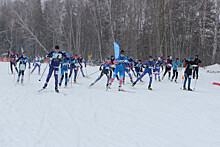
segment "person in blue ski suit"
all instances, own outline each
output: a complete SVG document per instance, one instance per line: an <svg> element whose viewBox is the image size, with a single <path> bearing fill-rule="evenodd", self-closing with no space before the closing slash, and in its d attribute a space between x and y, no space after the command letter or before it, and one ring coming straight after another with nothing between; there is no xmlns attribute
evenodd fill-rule
<svg viewBox="0 0 220 147"><path fill-rule="evenodd" d="M60 50L59 52L59 47L57 44L55 47L55 51L53 51L46 55L47 58L52 58L50 59L49 72L47 76L46 81L43 87L44 90L46 88L51 77L53 72L54 72L55 84L55 91L58 92L59 92L58 87L58 80L59 68L63 54Z"/></svg>
<svg viewBox="0 0 220 147"><path fill-rule="evenodd" d="M129 61L125 62L124 62L123 66L124 64L124 71L123 80L123 84L125 84L125 72L129 75L131 83L133 83L133 81L130 71L132 68L132 66L129 62Z"/></svg>
<svg viewBox="0 0 220 147"><path fill-rule="evenodd" d="M122 81L125 73L124 66L125 63L128 62L127 57L124 56L124 52L122 49L120 52L120 56L115 60L116 64L116 65L113 76L110 82L108 87L110 88L110 87L117 75L119 72L119 77L120 83L119 81L119 86L118 90L121 91L123 91L122 86Z"/></svg>
<svg viewBox="0 0 220 147"><path fill-rule="evenodd" d="M139 77L141 75L142 69L141 71L142 67L141 69L142 61L137 59L136 59L134 63L135 73L136 71L136 77Z"/></svg>
<svg viewBox="0 0 220 147"><path fill-rule="evenodd" d="M38 68L38 73L40 76L40 68L42 60L40 56L40 54L38 54L33 63L34 68L33 69L31 72L31 75L33 73L36 68L37 66Z"/></svg>
<svg viewBox="0 0 220 147"><path fill-rule="evenodd" d="M67 87L68 75L68 66L70 59L66 57L66 53L64 53L61 63L61 78L60 79L59 86L61 86L64 76L65 76L65 87Z"/></svg>
<svg viewBox="0 0 220 147"><path fill-rule="evenodd" d="M178 74L178 70L179 66L183 65L184 64L180 62L178 57L177 59L176 57L176 61L173 62L173 75L171 80L172 82L175 76L175 82L177 83Z"/></svg>
<svg viewBox="0 0 220 147"><path fill-rule="evenodd" d="M152 82L152 70L154 67L154 63L153 58L154 57L150 56L150 60L143 63L142 62L142 67L145 68L145 69L141 75L141 76L137 78L137 80L131 85L133 86L141 79L143 78L146 73L148 73L150 78L149 84L148 87L149 90L152 90L151 86Z"/></svg>
<svg viewBox="0 0 220 147"><path fill-rule="evenodd" d="M28 66L29 70L31 68L30 64L30 60L29 59L26 55L26 52L23 52L23 55L16 60L16 62L19 62L19 70L18 74L17 83L19 83L20 75L21 77L21 83L23 83L24 73L24 72L26 68L26 64L28 61L29 67Z"/></svg>
<svg viewBox="0 0 220 147"><path fill-rule="evenodd" d="M97 82L104 76L102 75L106 75L107 79L107 83L106 86L107 88L110 80L110 76L109 73L111 69L110 70L111 66L111 60L109 59L107 59L107 61L101 64L99 69L101 72L100 76L89 86L92 86Z"/></svg>
<svg viewBox="0 0 220 147"><path fill-rule="evenodd" d="M157 61L155 61L155 69L154 67L155 73L155 80L157 80L157 76L158 76L158 80L161 81L160 78L160 67L162 67L163 62L162 62L160 57L159 56Z"/></svg>
<svg viewBox="0 0 220 147"><path fill-rule="evenodd" d="M83 77L85 77L85 75L83 71L83 67L82 64L83 62L86 69L86 62L82 56L83 55L79 55L79 59L78 59L81 65L80 68L81 72Z"/></svg>
<svg viewBox="0 0 220 147"><path fill-rule="evenodd" d="M128 58L128 61L131 67L132 68L130 68L136 78L136 75L133 68L134 68L135 61L133 60L133 56L130 56L130 58Z"/></svg>
<svg viewBox="0 0 220 147"><path fill-rule="evenodd" d="M74 83L76 83L76 80L79 69L80 67L81 69L82 65L78 57L78 55L76 55L73 57L75 58L69 61L70 63L70 72L69 79L70 79L72 75L72 71L74 68Z"/></svg>

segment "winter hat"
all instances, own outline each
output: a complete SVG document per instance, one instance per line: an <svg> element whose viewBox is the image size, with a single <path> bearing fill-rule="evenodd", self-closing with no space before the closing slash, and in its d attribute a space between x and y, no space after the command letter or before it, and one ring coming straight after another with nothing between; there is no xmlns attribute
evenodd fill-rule
<svg viewBox="0 0 220 147"><path fill-rule="evenodd" d="M78 58L78 55L77 54L73 57Z"/></svg>
<svg viewBox="0 0 220 147"><path fill-rule="evenodd" d="M176 58L176 60L179 60L179 58Z"/></svg>
<svg viewBox="0 0 220 147"><path fill-rule="evenodd" d="M59 49L59 46L57 45L56 44L55 49Z"/></svg>
<svg viewBox="0 0 220 147"><path fill-rule="evenodd" d="M124 50L121 50L120 53L123 54L124 52Z"/></svg>
<svg viewBox="0 0 220 147"><path fill-rule="evenodd" d="M149 56L149 59L153 59L153 57L151 56Z"/></svg>
<svg viewBox="0 0 220 147"><path fill-rule="evenodd" d="M113 58L115 56L111 55L110 57Z"/></svg>

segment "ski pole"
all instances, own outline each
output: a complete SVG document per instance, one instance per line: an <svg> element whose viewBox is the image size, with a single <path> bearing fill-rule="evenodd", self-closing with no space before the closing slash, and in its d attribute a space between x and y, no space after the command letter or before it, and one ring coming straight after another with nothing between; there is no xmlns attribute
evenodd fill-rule
<svg viewBox="0 0 220 147"><path fill-rule="evenodd" d="M40 82L42 78L49 64L49 61L43 72L39 80Z"/></svg>
<svg viewBox="0 0 220 147"><path fill-rule="evenodd" d="M87 69L85 66L86 76L88 79Z"/></svg>
<svg viewBox="0 0 220 147"><path fill-rule="evenodd" d="M29 71L28 83L30 83L30 68Z"/></svg>
<svg viewBox="0 0 220 147"><path fill-rule="evenodd" d="M87 76L90 76L98 72L99 72L99 70L95 72Z"/></svg>

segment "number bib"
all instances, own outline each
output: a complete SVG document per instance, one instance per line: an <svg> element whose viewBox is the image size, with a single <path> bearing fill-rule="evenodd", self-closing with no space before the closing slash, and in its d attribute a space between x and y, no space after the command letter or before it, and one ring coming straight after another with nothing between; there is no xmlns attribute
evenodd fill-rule
<svg viewBox="0 0 220 147"><path fill-rule="evenodd" d="M23 64L20 65L20 70L25 70L25 65Z"/></svg>

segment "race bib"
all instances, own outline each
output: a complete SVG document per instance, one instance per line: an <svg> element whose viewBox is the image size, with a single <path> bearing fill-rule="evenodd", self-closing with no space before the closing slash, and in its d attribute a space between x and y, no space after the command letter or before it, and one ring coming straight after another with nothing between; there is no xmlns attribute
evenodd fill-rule
<svg viewBox="0 0 220 147"><path fill-rule="evenodd" d="M23 64L20 65L20 70L25 70L25 65Z"/></svg>
<svg viewBox="0 0 220 147"><path fill-rule="evenodd" d="M80 66L80 64L79 63L75 63L75 66Z"/></svg>

